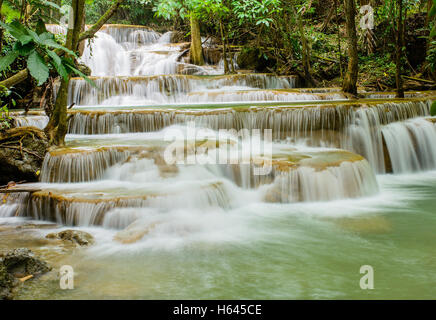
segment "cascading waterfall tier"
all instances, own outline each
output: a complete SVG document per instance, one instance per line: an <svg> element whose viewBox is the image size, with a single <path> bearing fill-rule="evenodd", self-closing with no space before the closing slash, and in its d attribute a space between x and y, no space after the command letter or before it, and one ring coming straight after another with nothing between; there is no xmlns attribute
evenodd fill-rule
<svg viewBox="0 0 436 320"><path fill-rule="evenodd" d="M387 148L383 146L392 142L383 135L385 126L398 121L397 126L406 126L400 122L414 118L428 116L431 101L424 98L407 101L389 102L368 101L363 104L357 104L353 102L344 102L333 104L265 107L206 109L164 109L101 111L74 111L69 124L69 132L76 134L95 134L129 132L150 132L160 130L170 125L194 122L198 125L216 130L223 129L258 129L262 131L271 128L273 139L311 146L341 148L363 155L378 173L391 172L402 172L401 167L390 166L387 160L395 156L390 154L394 147ZM426 132L431 135L435 133L431 131ZM417 158L423 155L419 152Z"/></svg>
<svg viewBox="0 0 436 320"><path fill-rule="evenodd" d="M22 216L40 220L54 221L61 224L83 226L102 225L106 214L116 209L125 208L155 208L164 212L176 208L196 208L200 206L205 208L217 206L228 207L228 195L222 183L217 182L209 184L192 186L190 190L175 192L156 192L150 191L135 195L135 190L123 189L125 190L103 188L99 184L83 186L80 190L76 189L64 189L60 193L58 189L66 186L61 184L55 189L46 188L44 191L34 192L29 195L20 198L19 206L7 209L0 209L11 216ZM110 226L120 228L119 224ZM129 194L121 195L127 190Z"/></svg>
<svg viewBox="0 0 436 320"><path fill-rule="evenodd" d="M436 125L426 119L412 119L401 123L393 123L383 127L382 130L383 139L389 156L391 171L395 173L407 173L428 170L432 170L436 168L436 146L434 142L436 134Z"/></svg>
<svg viewBox="0 0 436 320"><path fill-rule="evenodd" d="M368 196L376 193L378 189L374 174L367 161L360 156L342 150L300 151L278 145L280 153L274 155L271 163L272 167L268 174L258 176L254 174L254 164L260 161L256 155L249 164L225 166L219 165L204 166L200 171L196 166L182 165L169 165L164 162L161 149L133 147L125 154L126 148L96 148L92 150L60 150L53 152L47 156L42 172L43 180L53 180L55 184L35 184L28 187L42 189L25 196L21 195L14 200L20 204L15 207L0 207L3 215L29 216L38 219L48 220L70 225L100 225L111 222L111 227L121 228L126 226L126 219L132 222L138 217L128 216L122 219L123 208L152 208L165 211L174 208L197 208L218 207L224 209L231 207L238 201L234 194L238 187L251 190L254 197L264 201L284 203L307 201L321 201ZM114 221L124 221L117 225ZM112 166L108 165L111 158ZM64 153L64 159L59 157Z"/></svg>
<svg viewBox="0 0 436 320"><path fill-rule="evenodd" d="M146 27L105 25L85 48L81 61L90 67L95 87L80 78L73 78L70 83L68 105L75 103L75 109L69 111L69 128L65 147L48 152L43 163L39 183L22 185L16 194L1 194L0 216L20 216L53 221L63 224L82 226L98 225L106 228L123 229L115 237L122 243L134 242L148 232L137 223L148 214L174 213L178 210L195 210L225 212L250 203L263 202L282 203L327 201L371 196L379 191L374 173L417 171L436 168L435 124L427 120L434 93L409 92L406 99L393 100L390 93L361 93L363 100L347 100L339 88L315 88L297 89L297 77L266 74L252 74L216 75L223 72L219 66L191 66L182 54L189 43L171 44L171 33L160 34ZM183 138L183 161L194 158L209 159L216 152L225 149L240 151L250 142L246 135L238 136L239 130L271 130L273 141L262 142L272 147L271 170L261 176L255 173L259 166L268 163L268 157L260 151L245 153L248 163L168 163L164 155L170 143L164 139L166 130L177 129L185 133L192 124L197 128L216 132L221 129L233 130L226 139L202 139L198 142ZM43 129L48 119L36 113L29 117L17 116L16 126L32 125ZM54 33L65 34L65 30L55 26L48 26Z"/></svg>
<svg viewBox="0 0 436 320"><path fill-rule="evenodd" d="M250 88L263 89L287 89L296 87L296 77L291 76L287 77L277 77L267 74L233 74L235 75L207 76L181 75L140 76L136 77L91 77L90 79L94 81L96 87L91 86L88 82L80 78L73 78L70 83L68 102L69 105L73 103L83 106L112 105L141 105L161 103L194 102L199 98L189 93L197 92L203 90L215 90L225 87ZM259 97L267 100L276 97L278 102L282 95L282 99L286 98L286 93L278 93L272 94L265 93ZM302 97L316 97L316 95L288 93L287 95L290 100L294 100L292 96L302 99ZM257 94L254 91L250 94L254 97ZM239 97L237 92L232 95Z"/></svg>

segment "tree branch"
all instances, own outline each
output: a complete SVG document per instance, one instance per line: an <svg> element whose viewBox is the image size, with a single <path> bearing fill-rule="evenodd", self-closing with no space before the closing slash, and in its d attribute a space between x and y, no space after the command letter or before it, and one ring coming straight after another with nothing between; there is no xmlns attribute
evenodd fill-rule
<svg viewBox="0 0 436 320"><path fill-rule="evenodd" d="M97 22L90 28L84 32L80 34L79 38L79 42L93 37L97 31L99 31L101 28L113 15L124 0L116 0L113 4Z"/></svg>

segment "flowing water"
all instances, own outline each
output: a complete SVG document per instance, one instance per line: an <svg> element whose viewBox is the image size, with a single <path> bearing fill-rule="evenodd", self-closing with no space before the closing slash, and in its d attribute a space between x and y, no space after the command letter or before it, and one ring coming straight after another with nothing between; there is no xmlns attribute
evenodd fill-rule
<svg viewBox="0 0 436 320"><path fill-rule="evenodd" d="M57 275L51 272L39 281L29 281L17 298L57 299L132 298L159 299L228 299L435 298L436 257L434 251L436 219L434 191L436 186L436 128L429 112L434 93L408 93L407 99L396 100L386 93L362 93L366 99L348 100L335 88L299 89L297 78L249 73L225 75L219 65L191 66L181 54L187 45L171 43L171 33L160 34L144 27L107 25L85 50L82 59L91 69L96 88L79 78L71 80L68 102L77 104L71 111L66 146L49 152L44 160L39 182L19 187L40 190L4 195L0 208L0 249L21 246L30 247L56 267L71 265L75 271L75 290L60 291ZM95 244L87 248L75 249L44 238L47 233L72 228L87 231L95 237ZM360 290L361 265L372 265L375 273L375 290ZM45 116L35 113L26 117L17 116L16 125L44 127L48 121ZM173 150L177 157L174 162L167 161ZM216 164L222 155L228 162ZM260 135L251 135L257 128Z"/></svg>

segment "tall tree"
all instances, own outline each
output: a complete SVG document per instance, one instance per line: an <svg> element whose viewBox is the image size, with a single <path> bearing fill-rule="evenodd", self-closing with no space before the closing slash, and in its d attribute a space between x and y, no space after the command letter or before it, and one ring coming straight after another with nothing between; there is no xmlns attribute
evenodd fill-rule
<svg viewBox="0 0 436 320"><path fill-rule="evenodd" d="M201 11L205 4L198 0L156 0L154 4L154 9L158 16L162 17L168 20L177 17L184 19L189 18L191 35L190 58L190 62L197 65L204 65L204 59L201 40L199 12Z"/></svg>
<svg viewBox="0 0 436 320"><path fill-rule="evenodd" d="M396 39L396 56L395 60L396 66L396 90L397 88L396 97L399 98L404 98L404 92L402 74L403 66L404 38L404 32L403 9L403 0L396 0L397 14Z"/></svg>
<svg viewBox="0 0 436 320"><path fill-rule="evenodd" d="M62 78L59 90L58 91L52 115L51 116L49 122L44 130L52 143L58 145L64 145L64 138L67 132L67 105L68 87L71 76L70 73L66 78ZM85 0L73 0L71 5L73 12L73 22L69 21L69 28L67 32L65 45L68 50L76 51L78 47L84 12ZM72 58L71 56L67 56L67 58Z"/></svg>
<svg viewBox="0 0 436 320"><path fill-rule="evenodd" d="M357 95L358 64L357 34L356 27L355 16L356 18L356 5L355 0L344 0L345 13L346 21L346 26L348 49L348 69L343 82L342 90L346 93Z"/></svg>
<svg viewBox="0 0 436 320"><path fill-rule="evenodd" d="M190 61L192 64L199 65L204 65L204 59L201 40L200 26L199 21L195 15L194 12L191 12L190 17L191 38L190 55Z"/></svg>
<svg viewBox="0 0 436 320"><path fill-rule="evenodd" d="M0 54L2 51L3 35L3 29L0 29ZM3 4L3 0L0 0L0 22L3 22L2 9Z"/></svg>

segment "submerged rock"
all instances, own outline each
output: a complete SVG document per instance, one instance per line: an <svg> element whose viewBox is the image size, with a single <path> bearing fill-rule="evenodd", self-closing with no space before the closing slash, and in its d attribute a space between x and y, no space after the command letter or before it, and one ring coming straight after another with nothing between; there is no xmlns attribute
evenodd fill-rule
<svg viewBox="0 0 436 320"><path fill-rule="evenodd" d="M52 269L47 263L40 259L30 250L26 248L17 248L19 249L14 249L8 252L3 259L2 263L9 273L16 277L23 277L31 275L39 275L47 272Z"/></svg>
<svg viewBox="0 0 436 320"><path fill-rule="evenodd" d="M0 259L0 300L10 300L14 298L15 290L20 283L26 280L45 273L52 269L48 264L39 258L30 250L26 248L18 248L10 251Z"/></svg>
<svg viewBox="0 0 436 320"><path fill-rule="evenodd" d="M51 239L58 239L71 242L80 246L86 246L90 245L94 243L94 240L92 236L88 233L82 231L74 230L67 230L57 233L51 233L46 236L46 238Z"/></svg>
<svg viewBox="0 0 436 320"><path fill-rule="evenodd" d="M191 64L184 64L180 63L177 67L177 72L178 74L187 75L207 75L207 73L205 71L205 70L198 66Z"/></svg>

